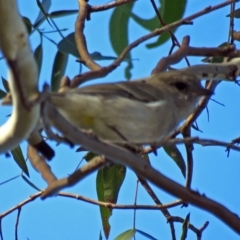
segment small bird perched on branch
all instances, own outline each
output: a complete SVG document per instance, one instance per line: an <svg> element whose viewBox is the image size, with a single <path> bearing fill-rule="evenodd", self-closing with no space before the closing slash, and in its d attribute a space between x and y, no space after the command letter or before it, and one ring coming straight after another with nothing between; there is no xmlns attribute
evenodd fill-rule
<svg viewBox="0 0 240 240"><path fill-rule="evenodd" d="M62 116L78 129L85 131L91 131L102 141L121 144L127 143L134 144L150 144L161 141L162 139L176 129L180 122L193 112L195 106L201 96L211 96L213 92L202 87L199 80L195 75L187 73L183 71L172 71L165 72L145 78L134 81L105 84L98 84L71 90L60 93L52 93L49 100L50 104L56 108Z"/></svg>

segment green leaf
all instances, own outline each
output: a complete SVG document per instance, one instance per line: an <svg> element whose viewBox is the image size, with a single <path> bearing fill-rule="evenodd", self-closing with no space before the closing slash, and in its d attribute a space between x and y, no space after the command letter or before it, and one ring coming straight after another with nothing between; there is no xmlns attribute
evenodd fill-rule
<svg viewBox="0 0 240 240"><path fill-rule="evenodd" d="M160 0L161 8L160 7L160 12L164 22L167 24L168 24L172 23L181 19L185 11L187 0ZM155 43L147 44L146 46L149 48L153 48L158 46L162 44L167 41L170 37L170 34L166 32L162 34L161 34L157 41ZM174 29L173 31L174 33L176 29Z"/></svg>
<svg viewBox="0 0 240 240"><path fill-rule="evenodd" d="M108 239L111 227L108 221L111 216L111 212L112 213L110 209L103 207L100 206L100 212L102 221L102 225L105 237ZM97 181L97 190L98 200L103 201L104 201L104 186L102 178L102 172L100 169L97 174L96 183Z"/></svg>
<svg viewBox="0 0 240 240"><path fill-rule="evenodd" d="M128 4L125 6L120 6L114 9L113 13L112 13L109 25L110 36L111 44L115 52L116 52L119 56L127 45L128 47L129 42L128 37L128 26L130 18L130 14L133 7L134 3L130 3L132 4Z"/></svg>
<svg viewBox="0 0 240 240"><path fill-rule="evenodd" d="M74 32L72 33L71 33L61 40L57 45L59 51L66 54L70 54L80 59L81 58L78 51L75 40ZM91 56L93 60L114 60L117 58L115 57L109 56L105 56L103 55L99 52L94 52L89 55Z"/></svg>
<svg viewBox="0 0 240 240"><path fill-rule="evenodd" d="M111 44L114 50L117 54L118 55L120 55L125 48L129 45L128 32L128 26L131 14L130 15L134 3L129 3L129 4L115 8L111 16L109 26L109 31ZM125 70L125 75L127 79L131 79L131 74L130 70L131 70L133 66L130 60L131 58L130 52L126 57L126 59L130 61L128 61L128 65Z"/></svg>
<svg viewBox="0 0 240 240"><path fill-rule="evenodd" d="M38 67L38 73L40 77L41 68L42 66L43 52L42 43L40 43L37 47L34 52L34 57L37 63Z"/></svg>
<svg viewBox="0 0 240 240"><path fill-rule="evenodd" d="M137 232L149 239L154 240L158 240L149 234L140 230L136 229L136 233Z"/></svg>
<svg viewBox="0 0 240 240"><path fill-rule="evenodd" d="M41 191L41 189L40 189L34 184L26 177L23 175L22 176L23 180L33 188L38 191Z"/></svg>
<svg viewBox="0 0 240 240"><path fill-rule="evenodd" d="M102 238L103 240L102 235L100 230L99 239L100 240L102 240Z"/></svg>
<svg viewBox="0 0 240 240"><path fill-rule="evenodd" d="M41 0L36 0L37 2L37 4L43 14L45 18L48 22L51 27L52 27L52 26L48 18L48 14L46 10L45 12L45 9L40 1Z"/></svg>
<svg viewBox="0 0 240 240"><path fill-rule="evenodd" d="M240 18L240 8L239 8L235 10L226 16L227 17L229 17Z"/></svg>
<svg viewBox="0 0 240 240"><path fill-rule="evenodd" d="M98 155L91 152L89 152L82 157L88 162L92 160L93 158L97 156Z"/></svg>
<svg viewBox="0 0 240 240"><path fill-rule="evenodd" d="M216 63L223 63L226 58L222 56L216 56L214 57L207 57L200 61L203 61L201 62ZM222 48L230 45L230 43L226 42L223 43L218 46L218 48Z"/></svg>
<svg viewBox="0 0 240 240"><path fill-rule="evenodd" d="M165 24L167 24L172 23L181 19L184 13L187 1L185 0L159 0L160 4L160 6L159 11ZM152 31L161 26L161 25L157 16L154 17L150 19L145 19L140 17L133 13L131 13L131 17L140 25L146 29L150 31ZM164 43L170 38L170 35L167 31L159 36L158 40L153 43L145 45L149 48L153 48L158 46ZM173 31L173 32L177 29L171 31Z"/></svg>
<svg viewBox="0 0 240 240"><path fill-rule="evenodd" d="M126 79L131 79L132 73L131 75L131 70L133 67L133 65L131 61L129 59L127 67L125 69L125 75ZM129 57L130 59L130 56Z"/></svg>
<svg viewBox="0 0 240 240"><path fill-rule="evenodd" d="M114 60L118 58L110 56L105 56L103 55L99 52L95 52L97 51L94 52L90 54L93 59L96 60Z"/></svg>
<svg viewBox="0 0 240 240"><path fill-rule="evenodd" d="M44 21L46 18L47 20L47 13L50 8L51 4L51 0L42 0L41 2L38 0L36 0L39 7L41 11L39 13L37 19L36 19L34 24L33 25L34 28L36 28L40 26Z"/></svg>
<svg viewBox="0 0 240 240"><path fill-rule="evenodd" d="M55 18L62 17L74 14L77 14L78 12L78 10L61 10L57 11L54 11L47 15L50 16L51 18Z"/></svg>
<svg viewBox="0 0 240 240"><path fill-rule="evenodd" d="M87 149L81 146L77 148L76 151L77 152L89 151Z"/></svg>
<svg viewBox="0 0 240 240"><path fill-rule="evenodd" d="M98 200L101 201L107 202L116 203L119 191L125 177L126 173L126 169L124 166L116 164L111 164L111 165L99 170L97 174L96 184L97 190ZM112 210L105 207L100 206L100 210L102 222L102 224L104 232L106 238L108 238L111 227L109 223L109 218L110 218L112 214Z"/></svg>
<svg viewBox="0 0 240 240"><path fill-rule="evenodd" d="M131 240L134 236L136 232L136 230L134 229L130 229L128 230L127 230L119 235L115 238L113 239L116 240Z"/></svg>
<svg viewBox="0 0 240 240"><path fill-rule="evenodd" d="M184 177L186 176L186 167L185 162L181 154L181 153L176 146L177 145L171 144L166 144L168 145L164 145L163 148L168 155L172 158L177 165L181 171Z"/></svg>
<svg viewBox="0 0 240 240"><path fill-rule="evenodd" d="M76 57L76 58L80 58L80 56L78 52L75 40L74 32L72 33L71 33L61 40L57 45L59 51L66 54L70 54Z"/></svg>
<svg viewBox="0 0 240 240"><path fill-rule="evenodd" d="M20 146L16 147L15 149L11 150L11 151L13 158L18 165L25 174L29 177L29 174L28 169L26 163L26 162L22 153L22 151L20 147Z"/></svg>
<svg viewBox="0 0 240 240"><path fill-rule="evenodd" d="M8 82L5 78L2 77L2 82L3 86L7 93L8 92L10 91L9 87Z"/></svg>
<svg viewBox="0 0 240 240"><path fill-rule="evenodd" d="M66 68L68 59L68 55L65 54L61 52L57 51L56 55L55 56L52 72L51 81L51 89L53 92L58 90L60 85L60 82L62 78L64 75Z"/></svg>
<svg viewBox="0 0 240 240"><path fill-rule="evenodd" d="M29 18L23 16L22 19L27 29L28 35L31 33L32 29L32 24Z"/></svg>
<svg viewBox="0 0 240 240"><path fill-rule="evenodd" d="M190 213L188 213L183 223L182 227L182 231L181 240L185 240L187 237L188 228L189 224L190 217Z"/></svg>
<svg viewBox="0 0 240 240"><path fill-rule="evenodd" d="M4 98L7 94L6 92L0 89L0 99Z"/></svg>

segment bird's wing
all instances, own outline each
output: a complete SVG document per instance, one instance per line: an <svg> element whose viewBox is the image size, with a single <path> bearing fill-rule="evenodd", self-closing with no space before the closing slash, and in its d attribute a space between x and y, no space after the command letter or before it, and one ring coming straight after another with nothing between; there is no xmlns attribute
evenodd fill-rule
<svg viewBox="0 0 240 240"><path fill-rule="evenodd" d="M157 88L154 86L144 81L133 81L131 82L121 82L105 84L98 84L84 87L76 89L73 89L65 93L77 93L82 94L97 95L101 95L105 97L115 97L119 96L138 101L149 102L161 100L165 100L165 95L161 89L162 88Z"/></svg>

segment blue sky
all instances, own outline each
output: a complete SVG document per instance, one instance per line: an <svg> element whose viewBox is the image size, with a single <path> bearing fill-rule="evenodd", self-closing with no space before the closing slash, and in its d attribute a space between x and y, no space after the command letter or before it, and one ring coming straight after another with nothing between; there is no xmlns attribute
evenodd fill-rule
<svg viewBox="0 0 240 240"><path fill-rule="evenodd" d="M81 201L60 197L53 197L44 201L38 199L26 205L22 209L19 226L19 239L86 239L97 239L101 230L101 221L98 207ZM204 147L195 145L194 158L194 166L192 188L223 204L235 213L240 215L239 203L240 199L238 188L240 180L239 175L240 164L239 153L231 151L229 158L222 147ZM211 100L209 105L210 121L208 122L207 114L205 110L198 120L198 124L203 133L192 131L192 135L204 138L216 139L224 141L230 141L240 135L239 121L240 115L238 105L240 101L240 87L233 83L222 82L218 87L213 98L226 106L222 107ZM191 35L191 46L202 47L215 47L228 40L229 22L226 16L229 12L229 6L194 20L194 24L183 26L176 31L176 36L180 42L185 35ZM201 227L206 220L211 222L203 234L203 239L238 239L238 235L212 215L190 205L187 209L178 207L170 210L172 215L184 217L191 211L191 223L197 227ZM104 55L115 56L108 38L108 23L112 9L106 12L91 14L91 21L86 23L85 30L88 46L90 52L99 51ZM155 65L160 58L167 55L171 45L169 41L157 49L148 50L143 43L132 51L132 57L139 60L133 61L132 79L148 76ZM0 186L0 214L37 192L20 178ZM140 210L137 213L136 228L145 231L158 239L171 239L170 231L165 219L159 210L152 211ZM55 142L50 142L56 151L56 156L50 163L53 172L60 178L72 173L83 156L63 144L55 148ZM172 160L160 149L157 157L151 156L153 166L167 176L184 185L184 180L179 170ZM114 239L117 235L133 226L133 210L114 210L110 222L112 227L109 239ZM128 169L126 178L119 194L118 204L133 204L136 184L136 175ZM50 82L52 64L55 53L55 46L44 39L44 56L42 70L40 78L40 86L45 82ZM95 187L96 174L92 174L75 186L67 189L65 191L86 196L90 198L97 199ZM13 159L0 155L0 183L22 173ZM2 227L4 239L14 239L15 222L17 213L13 212L2 220ZM211 5L222 2L218 0L209 1L189 1L184 16L188 16ZM20 12L34 21L38 13L35 1L26 1L19 1ZM155 16L153 10L147 0L142 0L135 3L134 12L147 18ZM105 78L97 81L106 82L124 80L124 70L127 63L122 63L120 67ZM77 9L77 1L52 1L51 11L66 9ZM76 15L56 20L59 27L69 29L64 35L73 31ZM131 42L147 33L131 20L129 36ZM45 183L37 172L28 164L30 175L30 180L40 188L46 187ZM140 185L138 197L138 204L155 204ZM78 73L79 67L72 56L67 67L66 75L72 77ZM153 186L162 202L167 203L176 199ZM12 111L7 107L0 107L1 124L6 121L5 116ZM39 38L36 34L30 37L33 50L39 43ZM6 77L5 63L1 60L0 65L1 75ZM181 224L176 223L176 237L180 239ZM199 64L202 58L190 57L191 64ZM189 231L187 239L196 239L196 235ZM100 2L95 0L89 3L93 5L104 4L104 0ZM42 27L46 30L52 30L46 22ZM185 67L185 62L181 61L176 67ZM110 61L101 61L100 64L107 65L111 63ZM26 144L22 143L22 147L24 154L26 151ZM180 147L181 152L185 158L185 148ZM236 31L239 25L238 18L235 22ZM137 240L146 239L137 234ZM240 8L238 3L236 8ZM149 40L148 43L155 41Z"/></svg>

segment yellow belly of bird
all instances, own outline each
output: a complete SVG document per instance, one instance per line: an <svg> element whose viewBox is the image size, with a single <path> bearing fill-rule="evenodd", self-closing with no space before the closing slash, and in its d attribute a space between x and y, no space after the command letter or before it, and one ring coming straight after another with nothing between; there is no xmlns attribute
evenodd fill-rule
<svg viewBox="0 0 240 240"><path fill-rule="evenodd" d="M84 129L89 130L87 129L92 129L94 126L94 117L86 114L73 114L75 113L71 114L71 117L67 117L67 119L69 119L72 124L77 124L74 126L83 130ZM75 120L77 117L78 121ZM75 115L77 116L74 116Z"/></svg>

